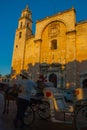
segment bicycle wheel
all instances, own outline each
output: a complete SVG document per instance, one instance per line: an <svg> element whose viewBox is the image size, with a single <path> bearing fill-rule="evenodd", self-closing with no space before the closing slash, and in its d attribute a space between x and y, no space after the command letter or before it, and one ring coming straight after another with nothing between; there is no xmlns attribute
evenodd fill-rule
<svg viewBox="0 0 87 130"><path fill-rule="evenodd" d="M31 106L27 106L29 107L27 108L25 113L24 116L24 124L27 126L29 126L34 122L35 118L35 114Z"/></svg>
<svg viewBox="0 0 87 130"><path fill-rule="evenodd" d="M46 120L46 119L50 118L50 105L47 101L43 101L39 106L38 109L38 113L41 118Z"/></svg>
<svg viewBox="0 0 87 130"><path fill-rule="evenodd" d="M77 112L75 116L75 124L76 130L80 130L80 128L87 128L87 106L82 106Z"/></svg>

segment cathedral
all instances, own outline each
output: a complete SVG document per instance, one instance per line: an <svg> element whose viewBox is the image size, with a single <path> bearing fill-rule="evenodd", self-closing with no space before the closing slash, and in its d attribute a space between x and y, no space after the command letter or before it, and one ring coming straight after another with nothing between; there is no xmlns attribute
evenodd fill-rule
<svg viewBox="0 0 87 130"><path fill-rule="evenodd" d="M22 12L20 17L18 21L18 26L15 33L14 46L13 50L11 74L13 78L17 77L21 72L27 72L32 78L32 79L36 81L38 79L39 75L43 75L48 81L52 81L53 82L55 87L65 89L63 88L78 87L87 87L87 21L83 21L79 22L76 21L76 12L74 8L69 9L62 12L59 12L51 16L44 18L40 20L36 21L35 34L33 34L32 27L32 13L28 7L27 5L26 7Z"/></svg>

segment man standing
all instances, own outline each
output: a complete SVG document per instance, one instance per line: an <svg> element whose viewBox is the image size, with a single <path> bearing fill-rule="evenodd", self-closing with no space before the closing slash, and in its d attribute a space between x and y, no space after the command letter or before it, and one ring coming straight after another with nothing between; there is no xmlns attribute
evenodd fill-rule
<svg viewBox="0 0 87 130"><path fill-rule="evenodd" d="M22 73L21 75L20 73L20 75L22 79L18 81L18 84L17 82L19 89L18 97L17 104L17 109L16 118L14 122L16 128L20 126L22 129L24 127L24 123L23 118L24 118L24 114L28 106L30 99L32 95L32 91L34 90L35 91L36 84L30 79L28 79L28 75L26 75Z"/></svg>

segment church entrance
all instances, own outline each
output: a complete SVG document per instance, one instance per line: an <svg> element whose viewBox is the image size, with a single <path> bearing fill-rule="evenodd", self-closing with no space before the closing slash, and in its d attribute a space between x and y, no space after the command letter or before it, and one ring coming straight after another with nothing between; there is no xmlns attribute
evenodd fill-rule
<svg viewBox="0 0 87 130"><path fill-rule="evenodd" d="M49 81L53 83L55 88L56 86L57 88L57 78L56 74L53 73L49 75Z"/></svg>
<svg viewBox="0 0 87 130"><path fill-rule="evenodd" d="M87 79L83 80L82 86L83 88L87 88Z"/></svg>

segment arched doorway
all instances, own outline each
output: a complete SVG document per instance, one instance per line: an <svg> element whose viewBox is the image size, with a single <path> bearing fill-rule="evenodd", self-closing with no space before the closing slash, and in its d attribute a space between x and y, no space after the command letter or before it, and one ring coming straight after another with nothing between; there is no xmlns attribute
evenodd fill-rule
<svg viewBox="0 0 87 130"><path fill-rule="evenodd" d="M87 79L83 80L82 84L83 88L87 88Z"/></svg>
<svg viewBox="0 0 87 130"><path fill-rule="evenodd" d="M53 82L55 88L56 86L57 88L57 78L56 74L52 73L51 75L50 73L49 80L51 82Z"/></svg>

